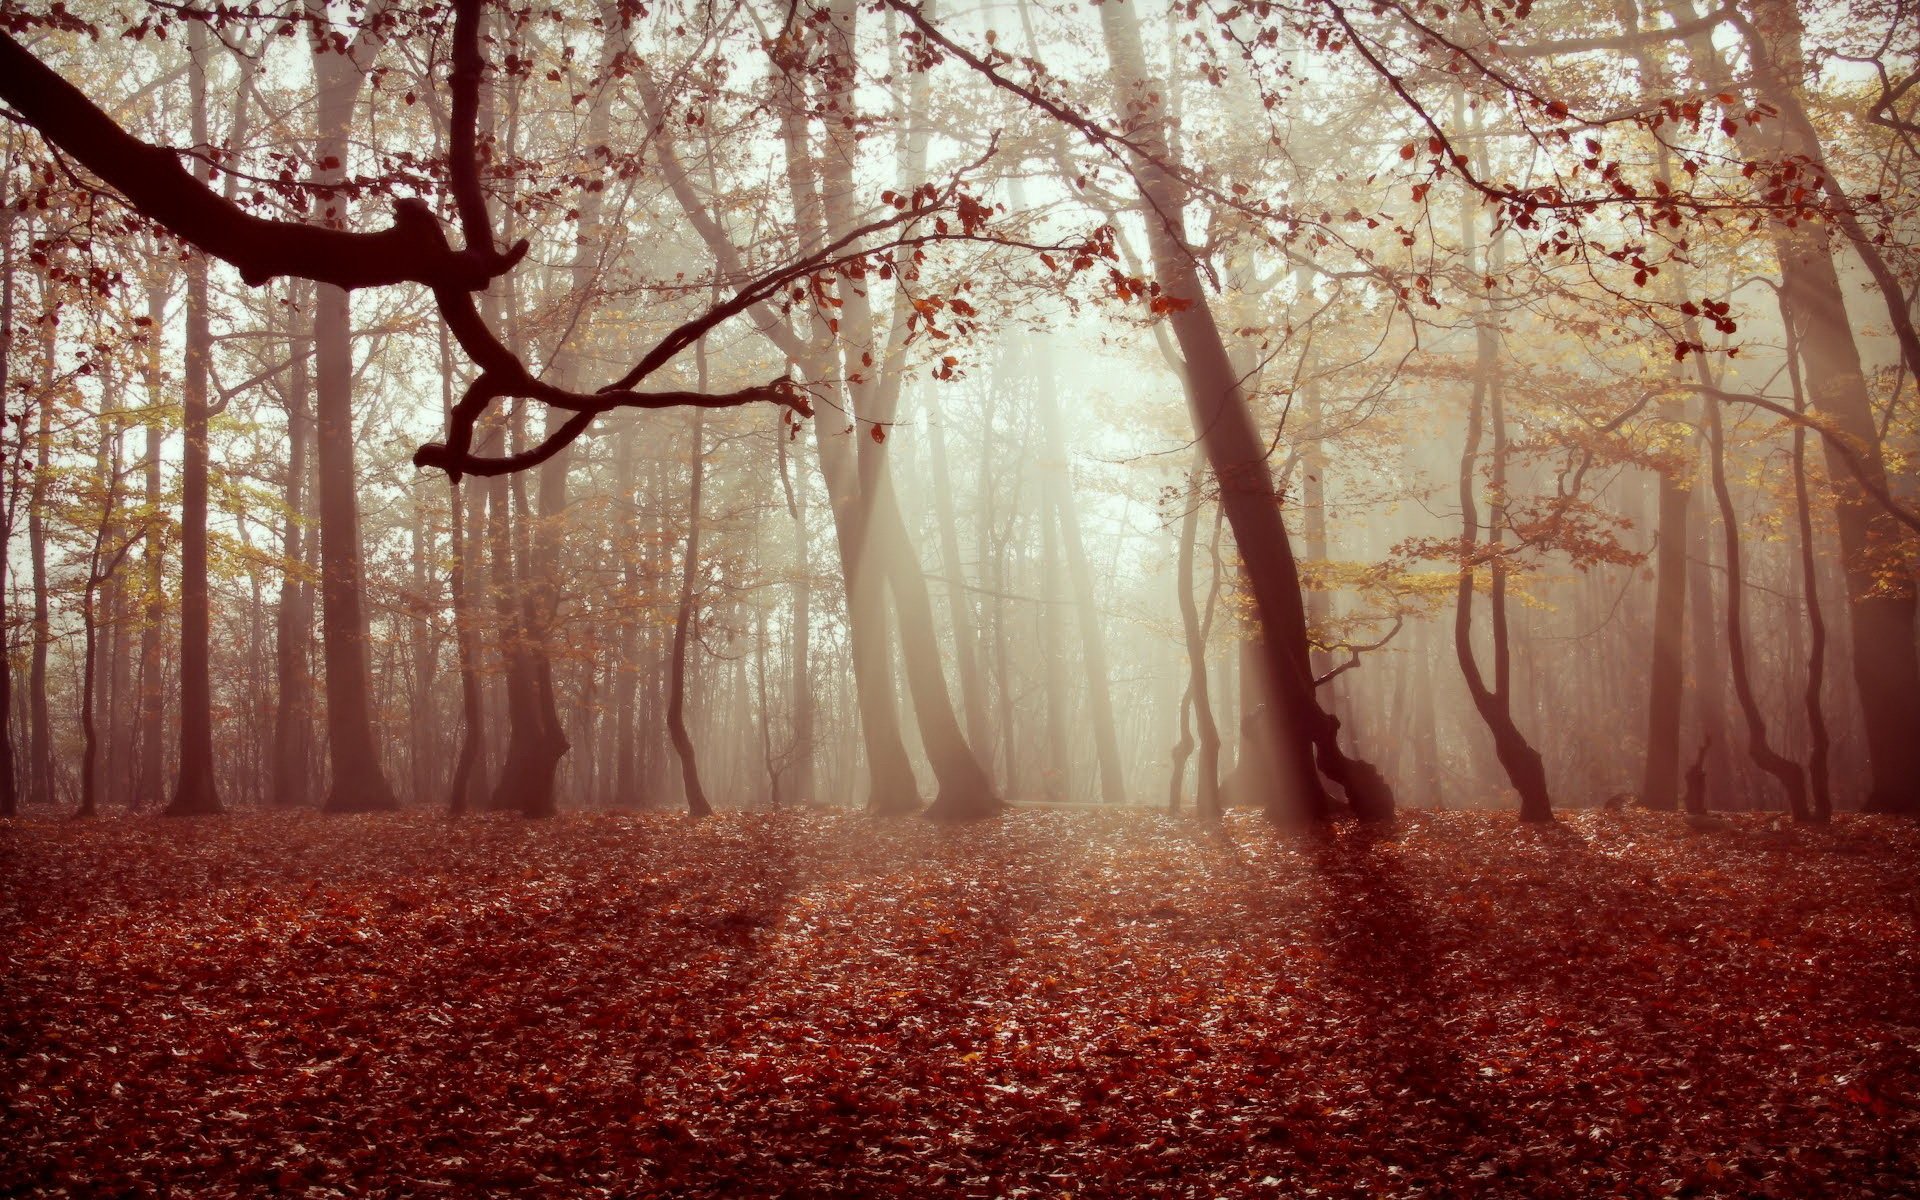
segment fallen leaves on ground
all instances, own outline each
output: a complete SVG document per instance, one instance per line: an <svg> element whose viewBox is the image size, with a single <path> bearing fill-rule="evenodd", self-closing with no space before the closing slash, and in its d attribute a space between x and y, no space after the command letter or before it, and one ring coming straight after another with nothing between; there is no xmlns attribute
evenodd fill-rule
<svg viewBox="0 0 1920 1200"><path fill-rule="evenodd" d="M1853 818L1828 829L1775 829L1759 817L1707 834L1654 814L1584 815L1542 832L1493 814L1413 814L1389 832L1278 833L1243 815L1216 830L1138 813L1026 812L963 829L816 812L726 816L694 825L669 816L576 816L553 821L292 815L0 826L0 1193L100 1195L970 1195L1703 1196L1912 1195L1920 1149L1919 829L1905 821Z"/></svg>

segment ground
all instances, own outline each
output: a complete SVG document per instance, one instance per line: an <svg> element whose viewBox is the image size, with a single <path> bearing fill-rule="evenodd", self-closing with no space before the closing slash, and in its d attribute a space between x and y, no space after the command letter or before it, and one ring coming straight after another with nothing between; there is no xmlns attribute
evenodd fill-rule
<svg viewBox="0 0 1920 1200"><path fill-rule="evenodd" d="M820 813L722 816L696 825L669 816L454 820L425 815L0 822L0 1195L758 1195L1913 1196L1920 1164L1920 942L1915 929L1920 826L1894 818L1847 818L1830 830L1780 829L1762 817L1709 833L1654 814L1586 814L1542 832L1495 813L1410 815L1389 832L1276 833L1246 814L1215 830L1144 814L1018 812L968 828Z"/></svg>

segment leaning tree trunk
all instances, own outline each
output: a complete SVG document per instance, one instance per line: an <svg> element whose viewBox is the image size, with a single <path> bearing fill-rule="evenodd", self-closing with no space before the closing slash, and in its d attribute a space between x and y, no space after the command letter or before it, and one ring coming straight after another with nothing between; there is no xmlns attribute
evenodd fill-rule
<svg viewBox="0 0 1920 1200"><path fill-rule="evenodd" d="M1357 814L1369 818L1389 817L1393 800L1384 780L1367 764L1347 757L1337 744L1337 725L1317 705L1309 670L1304 603L1297 567L1266 462L1266 451L1216 325L1186 237L1183 188L1165 164L1170 162L1161 92L1149 79L1133 4L1128 0L1109 0L1099 8L1117 101L1142 152L1132 158L1154 267L1163 294L1179 302L1169 318L1187 366L1187 390L1194 427L1211 466L1246 572L1264 636L1264 665L1275 699L1269 718L1279 761L1278 785L1267 806L1271 815L1320 820L1330 809L1314 763L1344 789Z"/></svg>

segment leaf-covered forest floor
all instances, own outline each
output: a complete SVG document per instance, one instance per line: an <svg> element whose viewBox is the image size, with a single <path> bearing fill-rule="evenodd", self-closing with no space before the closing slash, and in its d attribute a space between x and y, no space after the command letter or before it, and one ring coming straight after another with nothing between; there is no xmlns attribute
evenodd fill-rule
<svg viewBox="0 0 1920 1200"><path fill-rule="evenodd" d="M1143 814L1022 812L969 828L822 814L507 819L281 816L0 825L0 1194L159 1195L1216 1195L1909 1195L1920 1187L1920 826L1897 820L1846 818L1830 830L1771 830L1761 817L1709 834L1653 814L1582 814L1542 833L1495 814L1407 815L1392 831L1282 834L1237 814L1219 832Z"/></svg>

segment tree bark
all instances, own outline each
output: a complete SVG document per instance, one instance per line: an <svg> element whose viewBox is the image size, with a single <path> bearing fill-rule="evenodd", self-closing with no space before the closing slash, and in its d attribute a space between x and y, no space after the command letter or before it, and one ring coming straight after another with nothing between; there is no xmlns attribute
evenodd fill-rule
<svg viewBox="0 0 1920 1200"><path fill-rule="evenodd" d="M209 581L208 577L209 437L210 422L208 384L212 343L209 322L208 259L196 252L188 258L184 379L181 535L180 749L174 793L166 813L175 816L216 814L222 811L217 785L213 750ZM208 34L203 20L188 20L192 138L196 152L192 173L203 185L210 180L206 66Z"/></svg>
<svg viewBox="0 0 1920 1200"><path fill-rule="evenodd" d="M337 285L320 284L315 317L316 449L321 570L322 627L328 744L331 779L323 810L336 813L393 810L399 805L384 774L373 735L369 702L368 627L363 607L364 574L359 522L353 422L350 295ZM318 94L317 183L338 188L346 180L350 130L367 63L382 39L379 20L372 18L344 51L334 40L325 0L306 0ZM327 193L321 207L320 224L340 230L347 226L343 191Z"/></svg>

